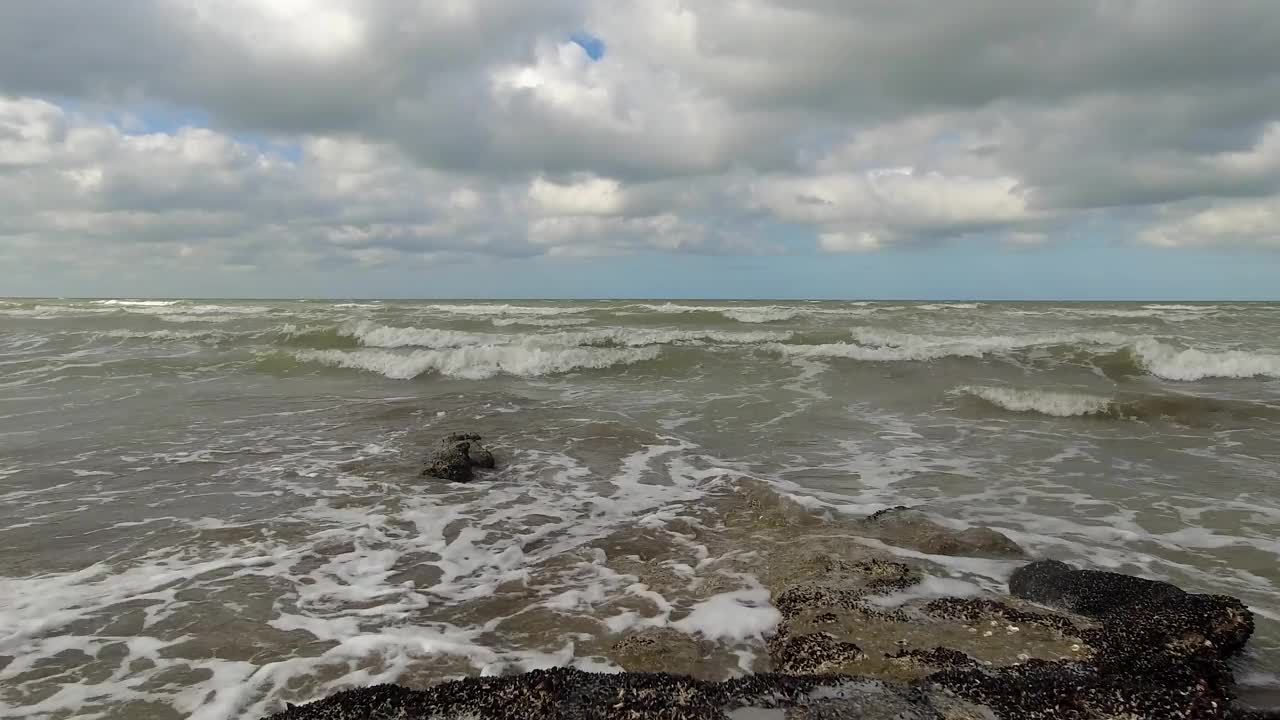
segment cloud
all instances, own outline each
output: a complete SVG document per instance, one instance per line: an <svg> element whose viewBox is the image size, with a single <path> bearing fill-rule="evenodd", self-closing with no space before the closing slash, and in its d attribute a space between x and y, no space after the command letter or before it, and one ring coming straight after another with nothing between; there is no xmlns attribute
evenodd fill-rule
<svg viewBox="0 0 1280 720"><path fill-rule="evenodd" d="M1280 248L1280 195L1262 200L1219 205L1165 220L1143 230L1139 237L1141 241L1150 245L1161 247L1228 246Z"/></svg>
<svg viewBox="0 0 1280 720"><path fill-rule="evenodd" d="M985 235L1018 247L1069 241L1096 227L1126 228L1124 237L1158 247L1272 245L1277 217L1267 209L1280 193L1280 11L1271 0L1030 3L1019 0L739 0L127 0L101 2L0 3L0 250L6 257L91 258L98 263L275 267L440 263L460 258L643 253L748 254L871 251Z"/></svg>

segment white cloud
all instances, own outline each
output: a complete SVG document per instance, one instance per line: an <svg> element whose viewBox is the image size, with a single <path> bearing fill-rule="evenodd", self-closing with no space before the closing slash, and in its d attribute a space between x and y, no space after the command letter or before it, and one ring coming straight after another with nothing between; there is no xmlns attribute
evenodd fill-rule
<svg viewBox="0 0 1280 720"><path fill-rule="evenodd" d="M1137 238L1156 246L1274 244L1272 204L1280 190L1280 11L1271 0L1031 3L1020 0L736 0L131 0L119 3L0 3L0 253L123 264L147 258L170 267L429 262L465 255L511 256L643 252L750 253L778 251L777 225L798 225L804 242L788 242L789 251L849 252L983 234L1017 247L1053 242L1096 220L1158 219ZM583 29L600 37L606 50L597 62L568 38Z"/></svg>
<svg viewBox="0 0 1280 720"><path fill-rule="evenodd" d="M1146 244L1162 247L1213 246L1243 246L1280 248L1280 195L1259 201L1220 205L1155 224L1141 232L1140 239Z"/></svg>

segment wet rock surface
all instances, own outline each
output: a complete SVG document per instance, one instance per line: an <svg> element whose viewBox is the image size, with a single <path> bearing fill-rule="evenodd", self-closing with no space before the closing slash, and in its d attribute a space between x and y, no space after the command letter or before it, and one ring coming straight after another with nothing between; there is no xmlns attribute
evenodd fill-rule
<svg viewBox="0 0 1280 720"><path fill-rule="evenodd" d="M993 529L984 527L975 527L958 530L948 528L930 519L925 513L903 506L899 506L880 511L868 517L864 522L869 533L891 544L937 555L1016 559L1025 557L1025 551L1008 537Z"/></svg>
<svg viewBox="0 0 1280 720"><path fill-rule="evenodd" d="M474 468L493 469L497 466L493 453L483 445L481 435L473 433L452 433L441 441L442 447L428 457L422 475L454 482L470 482L474 476Z"/></svg>
<svg viewBox="0 0 1280 720"><path fill-rule="evenodd" d="M582 654L603 656L626 673L592 674L563 669L455 681L420 690L382 686L347 692L273 716L281 720L331 720L401 718L710 718L783 720L839 718L917 720L1169 720L1280 720L1280 713L1234 707L1234 682L1229 660L1243 649L1253 629L1251 613L1235 598L1190 594L1170 584L1043 561L1023 565L1012 574L1008 596L935 597L921 584L933 571L929 563L881 557L833 523L796 543L791 508L783 508L773 554L748 558L745 570L761 579L780 617L751 666L760 674L725 680L734 647L671 627L647 627L614 636ZM606 562L637 581L637 589L689 586L686 577L656 561L661 536L631 531L598 543L590 556L565 561ZM733 543L734 525L700 526L690 518L681 526L689 543ZM876 534L907 526L919 538L920 518L897 509L858 522L858 529L882 522ZM632 605L611 607L608 613L635 611L646 617L655 610L640 593ZM997 541L965 549L984 558L1004 551ZM733 589L714 585L696 588L693 600ZM746 500L744 512L771 512ZM478 442L461 436L454 443Z"/></svg>
<svg viewBox="0 0 1280 720"><path fill-rule="evenodd" d="M856 718L866 720L938 720L966 717L955 713L966 706L955 698L933 697L925 690L839 676L798 676L763 674L719 682L708 682L677 675L632 673L620 674L593 674L567 669L554 669L501 678L471 678L420 690L384 685L345 692L306 706L295 707L273 716L273 720L388 720L392 719L471 720L478 718L499 720L552 719L705 720L729 718L736 720ZM945 716L939 707L951 709Z"/></svg>
<svg viewBox="0 0 1280 720"><path fill-rule="evenodd" d="M706 661L710 651L708 644L677 630L666 628L653 628L627 635L610 647L609 657L623 669L633 672L667 672L699 675L700 665Z"/></svg>

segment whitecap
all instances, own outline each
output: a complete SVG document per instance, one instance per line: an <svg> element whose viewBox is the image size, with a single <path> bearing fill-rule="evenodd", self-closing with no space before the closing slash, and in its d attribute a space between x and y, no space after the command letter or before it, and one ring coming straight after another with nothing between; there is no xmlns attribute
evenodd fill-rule
<svg viewBox="0 0 1280 720"><path fill-rule="evenodd" d="M295 352L294 356L302 362L314 362L336 367L370 371L392 379L410 379L428 372L465 379L484 379L503 374L525 377L537 377L583 369L598 369L650 360L657 358L661 351L658 347L616 349L612 348L545 348L514 346L473 346L442 350L420 350L405 354L381 350L307 350Z"/></svg>
<svg viewBox="0 0 1280 720"><path fill-rule="evenodd" d="M1181 349L1150 339L1143 339L1134 344L1133 352L1140 365L1148 372L1164 379L1180 381L1193 381L1209 378L1246 378L1262 376L1280 378L1280 354L1273 354L1235 350L1214 352L1193 348Z"/></svg>
<svg viewBox="0 0 1280 720"><path fill-rule="evenodd" d="M593 321L587 318L543 318L516 317L512 318L495 318L490 322L497 327L522 326L551 328L576 326L588 324Z"/></svg>
<svg viewBox="0 0 1280 720"><path fill-rule="evenodd" d="M136 300L114 299L96 301L92 304L108 306L137 307L166 307L176 305L182 302L181 300Z"/></svg>
<svg viewBox="0 0 1280 720"><path fill-rule="evenodd" d="M528 306L504 304L435 304L424 306L429 310L453 314L472 316L489 316L518 315L551 316L589 312L593 308L580 306Z"/></svg>
<svg viewBox="0 0 1280 720"><path fill-rule="evenodd" d="M1003 409L1015 412L1030 412L1059 417L1081 416L1106 413L1112 406L1112 398L1083 393L1035 389L1022 389L994 386L961 386L952 392L978 398Z"/></svg>
<svg viewBox="0 0 1280 720"><path fill-rule="evenodd" d="M447 348L473 345L500 344L506 342L510 339L504 336L469 333L440 329L386 326L367 321L362 321L340 328L340 334L355 338L365 347L392 348L410 347Z"/></svg>

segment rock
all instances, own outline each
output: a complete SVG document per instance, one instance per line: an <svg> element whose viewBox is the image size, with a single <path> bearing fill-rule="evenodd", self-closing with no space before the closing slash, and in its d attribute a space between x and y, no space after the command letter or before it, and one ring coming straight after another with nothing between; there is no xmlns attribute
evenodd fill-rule
<svg viewBox="0 0 1280 720"><path fill-rule="evenodd" d="M703 643L685 633L669 628L652 628L627 635L613 645L609 657L626 670L633 672L683 672L693 675L709 653Z"/></svg>
<svg viewBox="0 0 1280 720"><path fill-rule="evenodd" d="M1239 651L1253 631L1253 616L1236 598L1190 594L1171 584L1108 572L1076 569L1059 561L1034 562L1016 571L1010 579L1010 592L1017 597L1077 613L1096 622L1078 630L1079 636L1093 651L1080 661L1048 661L1036 660L1001 668L947 668L927 678L967 700L990 706L999 717L1038 718L1216 718L1249 717L1231 708L1235 682L1224 660ZM969 616L999 611L994 601L936 600L948 613ZM1026 618L1022 622L1047 622L1043 619Z"/></svg>
<svg viewBox="0 0 1280 720"><path fill-rule="evenodd" d="M469 482L473 477L472 463L466 450L462 447L453 447L438 451L429 458L422 474L452 482Z"/></svg>
<svg viewBox="0 0 1280 720"><path fill-rule="evenodd" d="M483 444L481 436L474 433L452 433L442 440L442 448L431 455L428 459L422 475L429 476L454 482L468 482L474 477L473 468L492 469L496 467L495 457Z"/></svg>
<svg viewBox="0 0 1280 720"><path fill-rule="evenodd" d="M1135 652L1145 654L1153 650L1161 650L1180 655L1206 654L1226 658L1241 650L1254 630L1253 614L1237 599L1224 596L1190 594L1171 584L1110 572L1077 569L1056 560L1044 560L1027 565L1014 572L1009 582L1010 594L1045 605L1061 608L1103 621L1110 644L1115 650L1122 644L1135 646Z"/></svg>
<svg viewBox="0 0 1280 720"><path fill-rule="evenodd" d="M843 718L862 720L941 720L948 717L991 717L977 709L964 716L953 714L959 701L900 686L840 676L760 674L714 683L671 674L595 674L560 668L503 677L468 678L418 690L391 685L382 685L347 691L273 715L273 720L370 720L374 718L430 718L434 720L554 720L562 719L613 720L722 720L729 718L790 718L816 720ZM944 716L939 708L946 707L950 714Z"/></svg>
<svg viewBox="0 0 1280 720"><path fill-rule="evenodd" d="M840 640L830 633L821 632L798 636L778 635L770 644L770 655L777 670L790 674L816 674L851 673L859 662L867 657L856 644Z"/></svg>
<svg viewBox="0 0 1280 720"><path fill-rule="evenodd" d="M891 544L937 555L982 557L987 558L1025 558L1025 551L1008 537L993 529L984 527L976 527L963 530L952 530L935 522L922 512L903 506L899 506L879 511L866 518L863 523L875 536Z"/></svg>

